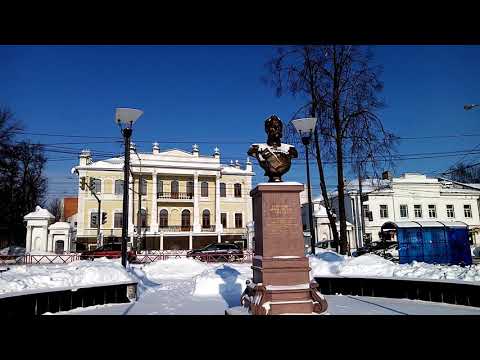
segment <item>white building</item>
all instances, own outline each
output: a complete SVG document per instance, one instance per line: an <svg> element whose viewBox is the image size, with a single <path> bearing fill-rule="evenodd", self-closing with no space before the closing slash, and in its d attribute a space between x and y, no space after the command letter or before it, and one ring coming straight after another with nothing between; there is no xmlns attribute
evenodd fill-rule
<svg viewBox="0 0 480 360"><path fill-rule="evenodd" d="M433 220L447 223L455 221L467 224L470 231L470 243L479 245L480 241L478 233L480 228L480 217L479 213L480 201L480 189L471 184L464 184L440 178L430 178L418 173L406 173L397 178L387 177L383 179L367 179L362 181L363 207L365 226L365 241L380 241L379 234L382 225L387 222L406 221L418 221ZM345 204L347 221L351 222L355 228L354 237L359 246L363 246L362 231L362 225L358 179L346 184ZM338 214L338 197L334 197L331 203Z"/></svg>
<svg viewBox="0 0 480 360"><path fill-rule="evenodd" d="M318 246L327 249L336 249L336 246L333 242L333 236L330 223L328 217L325 207L321 203L323 199L320 197L312 200L313 210L312 208L313 221L315 225L315 230L316 242ZM302 225L303 223L305 246L310 248L310 231L309 212L308 201L302 195L302 191L301 197ZM347 238L349 246L351 250L356 248L356 244L354 240L353 231L353 225L347 221ZM339 221L336 221L336 226L338 233L340 230L340 226Z"/></svg>

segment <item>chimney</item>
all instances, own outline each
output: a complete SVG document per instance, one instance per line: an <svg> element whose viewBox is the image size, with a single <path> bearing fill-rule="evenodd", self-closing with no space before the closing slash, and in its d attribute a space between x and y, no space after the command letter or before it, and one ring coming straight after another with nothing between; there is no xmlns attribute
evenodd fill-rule
<svg viewBox="0 0 480 360"><path fill-rule="evenodd" d="M213 156L215 159L220 159L220 151L218 147L215 147L214 151Z"/></svg>
<svg viewBox="0 0 480 360"><path fill-rule="evenodd" d="M160 149L159 144L158 142L154 142L153 144L152 151L154 155L159 155L160 153Z"/></svg>
<svg viewBox="0 0 480 360"><path fill-rule="evenodd" d="M136 146L134 142L131 142L130 145L130 151L131 153L135 153L136 149Z"/></svg>
<svg viewBox="0 0 480 360"><path fill-rule="evenodd" d="M192 147L192 155L196 156L197 158L199 155L199 149L197 144L194 144Z"/></svg>
<svg viewBox="0 0 480 360"><path fill-rule="evenodd" d="M246 164L246 171L252 172L253 170L252 162L251 162L249 157L247 157Z"/></svg>
<svg viewBox="0 0 480 360"><path fill-rule="evenodd" d="M233 161L234 160L230 160L230 166L233 167L234 166Z"/></svg>
<svg viewBox="0 0 480 360"><path fill-rule="evenodd" d="M88 165L92 163L92 158L90 150L86 149L83 149L85 150L82 150L79 156L79 164L80 166L84 166Z"/></svg>
<svg viewBox="0 0 480 360"><path fill-rule="evenodd" d="M384 171L382 174L382 180L392 180L393 176L393 174L389 171Z"/></svg>

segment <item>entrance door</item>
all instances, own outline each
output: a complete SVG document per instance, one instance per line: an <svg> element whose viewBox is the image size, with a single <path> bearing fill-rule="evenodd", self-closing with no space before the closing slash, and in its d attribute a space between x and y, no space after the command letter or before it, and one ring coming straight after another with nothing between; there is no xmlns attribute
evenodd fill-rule
<svg viewBox="0 0 480 360"><path fill-rule="evenodd" d="M57 240L55 243L55 253L58 254L62 254L64 251L64 240Z"/></svg>

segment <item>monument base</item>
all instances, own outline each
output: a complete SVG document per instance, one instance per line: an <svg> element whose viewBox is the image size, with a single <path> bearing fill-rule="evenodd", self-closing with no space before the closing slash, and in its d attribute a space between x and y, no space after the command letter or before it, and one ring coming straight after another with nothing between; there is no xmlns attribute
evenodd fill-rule
<svg viewBox="0 0 480 360"><path fill-rule="evenodd" d="M328 307L327 301L318 290L318 285L315 281L304 285L280 286L265 286L261 284L249 283L241 299L242 305L247 309L251 315L271 315L294 314L300 315L319 314L324 313Z"/></svg>
<svg viewBox="0 0 480 360"><path fill-rule="evenodd" d="M242 295L241 302L253 315L308 314L325 312L328 306L326 300L320 293L316 282L310 282L309 274L310 270L309 262L304 252L304 243L299 194L304 188L303 184L291 183L260 183L251 192L253 203L253 214L255 230L255 255L252 262L253 282L248 284L246 290Z"/></svg>

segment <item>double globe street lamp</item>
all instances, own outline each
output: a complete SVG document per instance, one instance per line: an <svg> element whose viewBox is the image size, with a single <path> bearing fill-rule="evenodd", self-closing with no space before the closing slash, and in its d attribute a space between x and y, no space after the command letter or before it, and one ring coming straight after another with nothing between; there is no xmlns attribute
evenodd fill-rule
<svg viewBox="0 0 480 360"><path fill-rule="evenodd" d="M302 119L291 120L292 124L295 128L301 138L302 142L305 148L307 179L308 206L309 216L310 238L311 246L311 250L312 254L315 254L315 242L316 244L315 229L313 219L313 214L311 192L310 180L309 161L309 146L311 142L312 135L316 125L317 118L300 118Z"/></svg>
<svg viewBox="0 0 480 360"><path fill-rule="evenodd" d="M117 108L115 114L115 121L120 127L124 140L124 145L125 149L124 156L124 173L123 196L122 232L122 266L126 267L127 255L128 221L128 209L129 193L128 189L129 183L130 157L130 143L132 132L132 126L144 112L140 110L129 108Z"/></svg>

